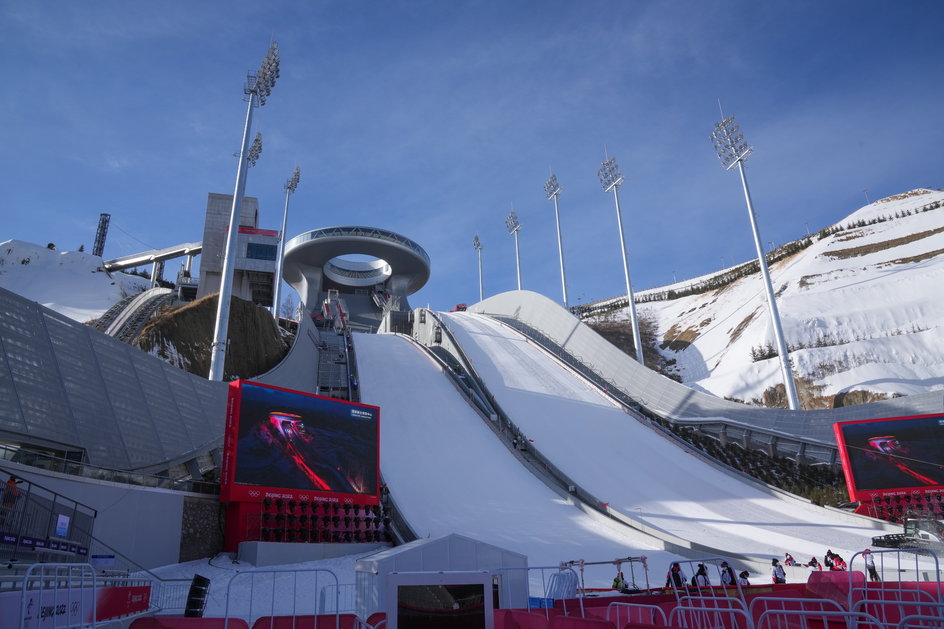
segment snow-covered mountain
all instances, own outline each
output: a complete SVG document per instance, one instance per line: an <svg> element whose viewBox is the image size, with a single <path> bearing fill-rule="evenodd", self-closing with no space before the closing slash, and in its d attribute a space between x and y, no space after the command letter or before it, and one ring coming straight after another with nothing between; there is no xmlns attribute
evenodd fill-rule
<svg viewBox="0 0 944 629"><path fill-rule="evenodd" d="M944 389L944 263L944 191L920 189L873 202L807 239L787 244L775 251L770 270L803 404L806 408L831 405L833 396L857 391L859 400ZM639 317L657 332L657 348L676 375L689 386L720 396L749 402L763 399L764 392L781 383L779 360L773 353L773 338L762 281L755 260L741 265L660 288L637 293ZM0 285L81 322L96 318L123 297L147 288L146 279L121 273L105 273L100 258L81 252L56 250L11 239L0 244ZM601 310L590 320L629 319L625 309L609 309L620 297L587 305Z"/></svg>
<svg viewBox="0 0 944 629"><path fill-rule="evenodd" d="M828 398L853 391L871 392L876 398L944 389L944 205L944 191L920 189L871 203L829 228L776 250L769 270L804 407L829 404ZM710 275L637 294L639 317L657 329L659 350L685 384L715 395L747 401L762 399L764 391L782 382L762 278L755 261ZM590 319L629 318L625 308Z"/></svg>
<svg viewBox="0 0 944 629"><path fill-rule="evenodd" d="M77 251L61 251L43 246L16 240L9 240L0 244L0 286L37 302L68 317L83 323L101 316L107 309L126 296L148 289L150 282L144 278L119 272L109 273L105 271L100 257Z"/></svg>

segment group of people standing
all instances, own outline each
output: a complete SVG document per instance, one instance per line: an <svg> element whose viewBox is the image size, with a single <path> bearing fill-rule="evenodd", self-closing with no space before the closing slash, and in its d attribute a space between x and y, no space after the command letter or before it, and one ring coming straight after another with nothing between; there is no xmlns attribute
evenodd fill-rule
<svg viewBox="0 0 944 629"><path fill-rule="evenodd" d="M697 564L696 573L688 581L683 573L679 563L673 562L670 566L667 576L665 587L682 587L687 584L697 588L711 586L706 565L701 563ZM721 577L721 585L726 586L740 585L745 586L750 585L748 578L750 573L745 570L736 575L734 571L724 560L720 565Z"/></svg>
<svg viewBox="0 0 944 629"><path fill-rule="evenodd" d="M828 549L824 557L823 565L820 565L814 556L807 565L811 572L825 569L831 571L846 571L848 568L847 564L841 556ZM868 576L871 581L879 581L881 580L876 569L875 563L870 549L866 548L862 554Z"/></svg>
<svg viewBox="0 0 944 629"><path fill-rule="evenodd" d="M799 564L789 553L785 553L783 564L776 558L771 559L771 583L776 584L786 583L786 574L784 566L807 566L811 572L825 569L835 571L844 571L848 569L845 560L839 555L828 549L822 566L814 556L807 564ZM678 562L672 562L670 566L666 579L665 587L672 587L679 588L685 586L698 587L707 587L711 585L706 565L699 562L695 573L690 580L686 578ZM734 571L725 560L720 563L721 586L749 585L749 572L745 570L736 575ZM873 581L880 581L870 549L867 549L862 553L869 579Z"/></svg>

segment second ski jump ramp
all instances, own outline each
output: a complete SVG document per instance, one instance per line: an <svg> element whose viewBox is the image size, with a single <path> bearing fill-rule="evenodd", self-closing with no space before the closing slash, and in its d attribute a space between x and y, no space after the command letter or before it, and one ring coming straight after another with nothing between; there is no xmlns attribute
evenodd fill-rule
<svg viewBox="0 0 944 629"><path fill-rule="evenodd" d="M568 502L528 471L464 400L436 362L411 341L401 336L354 334L363 402L381 407L381 470L400 512L421 538L456 533L528 555L530 566L555 566L567 560L606 561L629 556L648 556L652 585L660 585L667 564L681 558L660 549L660 542L597 514L588 514ZM615 571L613 566L589 566L586 570L587 586L608 587Z"/></svg>
<svg viewBox="0 0 944 629"><path fill-rule="evenodd" d="M486 316L469 313L443 314L443 319L495 399L512 420L534 443L534 447L550 460L569 478L625 516L684 539L732 554L736 553L760 558L783 557L784 552L805 559L832 549L847 557L870 546L872 536L887 528L877 521L812 505L724 471L623 411L590 384L514 330Z"/></svg>

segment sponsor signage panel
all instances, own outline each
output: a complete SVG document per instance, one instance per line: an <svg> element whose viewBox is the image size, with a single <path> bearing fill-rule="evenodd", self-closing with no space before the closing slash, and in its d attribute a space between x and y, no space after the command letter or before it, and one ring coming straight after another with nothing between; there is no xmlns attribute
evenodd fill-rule
<svg viewBox="0 0 944 629"><path fill-rule="evenodd" d="M117 586L93 589L89 587L58 590L47 590L7 591L0 593L0 629L53 629L82 626L91 626L94 614L96 622L145 611L149 608L151 586Z"/></svg>

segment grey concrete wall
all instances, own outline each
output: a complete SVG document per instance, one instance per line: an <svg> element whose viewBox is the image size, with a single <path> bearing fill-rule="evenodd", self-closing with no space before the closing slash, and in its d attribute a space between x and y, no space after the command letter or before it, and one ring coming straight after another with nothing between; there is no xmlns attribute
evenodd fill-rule
<svg viewBox="0 0 944 629"><path fill-rule="evenodd" d="M29 481L98 510L92 535L145 568L149 568L178 563L181 549L181 526L185 499L193 494L168 490L133 486L76 477L25 466L4 462L4 468Z"/></svg>
<svg viewBox="0 0 944 629"><path fill-rule="evenodd" d="M203 237L202 241L203 249L200 259L200 283L197 297L200 298L219 291L220 279L233 199L232 194L208 193ZM257 198L243 196L239 226L257 227L259 207Z"/></svg>

